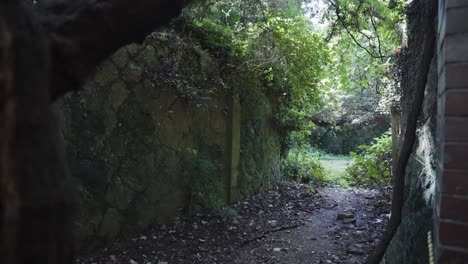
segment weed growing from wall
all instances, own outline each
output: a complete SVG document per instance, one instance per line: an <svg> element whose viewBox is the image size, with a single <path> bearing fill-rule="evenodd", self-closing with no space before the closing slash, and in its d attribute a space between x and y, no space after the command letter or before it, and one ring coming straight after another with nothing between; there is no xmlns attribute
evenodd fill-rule
<svg viewBox="0 0 468 264"><path fill-rule="evenodd" d="M190 180L190 202L189 207L193 210L197 211L204 209L218 211L222 211L225 205L223 197L224 191L224 186L221 179L222 167L220 161L208 154L202 152L200 153L195 150L190 150L184 159L185 172Z"/></svg>

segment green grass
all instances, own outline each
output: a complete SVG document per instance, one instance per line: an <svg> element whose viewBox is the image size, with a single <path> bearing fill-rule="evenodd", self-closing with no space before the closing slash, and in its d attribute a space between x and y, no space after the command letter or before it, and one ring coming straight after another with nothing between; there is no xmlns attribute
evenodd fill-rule
<svg viewBox="0 0 468 264"><path fill-rule="evenodd" d="M331 184L335 184L344 187L348 187L349 185L347 178L346 170L350 164L354 161L348 157L344 157L340 159L321 159L320 161L325 169L325 179Z"/></svg>
<svg viewBox="0 0 468 264"><path fill-rule="evenodd" d="M330 184L338 185L344 187L348 187L349 183L347 179L346 169L353 163L353 158L349 156L337 155L328 154L316 149L310 151L311 155L318 157L321 163L325 169L325 175L324 180Z"/></svg>

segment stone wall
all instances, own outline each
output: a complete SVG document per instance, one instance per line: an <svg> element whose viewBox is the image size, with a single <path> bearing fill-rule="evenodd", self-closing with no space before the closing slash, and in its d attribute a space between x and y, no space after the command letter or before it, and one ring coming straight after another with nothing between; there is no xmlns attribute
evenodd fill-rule
<svg viewBox="0 0 468 264"><path fill-rule="evenodd" d="M64 142L72 173L78 187L79 212L76 223L79 240L89 247L142 230L154 223L168 222L178 215L202 208L206 200L218 198L233 202L241 195L246 196L271 186L280 179L279 166L279 136L269 122L273 111L268 99L263 95L262 115L254 115L244 95L239 98L236 94L237 86L243 85L246 90L255 90L242 80L223 77L220 73L220 63L198 45L196 41L169 31L151 34L142 45L132 45L122 48L100 66L82 90L66 97L55 104L53 108ZM215 192L205 199L196 199L201 192Z"/></svg>

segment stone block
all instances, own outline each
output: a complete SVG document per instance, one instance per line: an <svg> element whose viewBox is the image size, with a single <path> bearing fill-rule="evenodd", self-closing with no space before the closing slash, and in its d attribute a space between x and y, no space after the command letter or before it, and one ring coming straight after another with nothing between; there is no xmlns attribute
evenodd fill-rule
<svg viewBox="0 0 468 264"><path fill-rule="evenodd" d="M115 209L113 208L109 208L106 212L101 222L99 232L99 236L104 237L111 238L115 237L120 233L122 218L121 214Z"/></svg>
<svg viewBox="0 0 468 264"><path fill-rule="evenodd" d="M111 58L115 65L120 69L124 68L127 64L129 60L129 56L126 48L124 47L115 52Z"/></svg>
<svg viewBox="0 0 468 264"><path fill-rule="evenodd" d="M98 68L96 74L94 78L95 82L101 86L106 86L110 84L115 80L117 79L118 75L118 71L114 64L108 60L105 60Z"/></svg>
<svg viewBox="0 0 468 264"><path fill-rule="evenodd" d="M140 81L141 81L143 74L144 70L141 66L134 63L129 63L123 70L122 75L122 79L128 82L132 83L136 83Z"/></svg>

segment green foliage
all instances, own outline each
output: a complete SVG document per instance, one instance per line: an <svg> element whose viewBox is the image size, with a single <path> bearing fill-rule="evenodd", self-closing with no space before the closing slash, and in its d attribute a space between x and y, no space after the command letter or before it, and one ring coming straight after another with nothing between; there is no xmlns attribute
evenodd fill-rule
<svg viewBox="0 0 468 264"><path fill-rule="evenodd" d="M305 127L308 123L308 117L313 109L316 109L319 96L318 84L322 76L324 66L328 61L328 50L327 46L319 34L312 32L312 25L304 16L304 12L301 7L302 1L296 0L244 1L237 0L232 1L206 1L193 5L188 14L188 19L204 33L204 43L207 48L216 50L220 57L235 65L237 70L255 74L265 84L257 88L263 93L267 93L277 100L274 104L278 107L275 122L279 128L290 130Z"/></svg>
<svg viewBox="0 0 468 264"><path fill-rule="evenodd" d="M309 22L301 18L292 19L279 17L270 17L264 25L264 34L268 35L272 48L268 49L267 57L258 57L258 61L265 61L270 68L267 80L271 80L285 107L280 112L278 118L279 123L284 127L291 127L302 128L308 125L311 112L317 109L319 94L318 85L323 73L323 68L328 62L328 49L321 37L311 31Z"/></svg>
<svg viewBox="0 0 468 264"><path fill-rule="evenodd" d="M401 0L395 0L391 6L388 0L328 0L322 10L322 15L319 20L315 18L315 26L320 29L323 36L328 42L330 61L325 67L324 75L319 85L320 94L319 101L321 106L318 111L313 113L311 119L319 126L326 127L325 132L315 128L312 134L321 136L317 143L316 137L312 138L313 145L327 147L327 150L355 150L356 144L352 144L353 139L343 132L348 127L364 127L387 123L389 125L389 110L394 106L399 104L400 96L399 86L401 70L398 65L399 57L406 40L405 23L405 3ZM367 144L368 142L358 142L363 138L358 138L356 143Z"/></svg>
<svg viewBox="0 0 468 264"><path fill-rule="evenodd" d="M219 177L220 167L219 162L211 158L207 155L193 151L193 152L184 164L188 167L184 170L188 173L191 180L190 184L191 190L191 195L190 204L191 208L195 208L199 207L211 210L222 211L225 205L223 198L224 187Z"/></svg>
<svg viewBox="0 0 468 264"><path fill-rule="evenodd" d="M382 118L382 119L364 124L345 124L341 126L339 125L318 125L312 128L310 137L311 145L319 148L329 153L340 155L348 154L352 151L356 151L359 145L366 145L371 143L373 139L380 136L388 130L390 126L387 118Z"/></svg>
<svg viewBox="0 0 468 264"><path fill-rule="evenodd" d="M307 147L307 152L312 156L317 158L320 162L324 168L324 172L323 183L331 185L338 185L342 187L348 187L349 185L348 179L346 171L349 165L353 163L353 158L348 156L341 155L337 155L324 152L323 150L312 147Z"/></svg>
<svg viewBox="0 0 468 264"><path fill-rule="evenodd" d="M291 149L287 155L282 159L281 168L283 175L288 179L300 182L320 184L326 183L324 181L325 172L323 167L318 158L311 155L307 152L303 150L297 149Z"/></svg>
<svg viewBox="0 0 468 264"><path fill-rule="evenodd" d="M326 177L317 158L307 152L306 143L314 123L322 122L337 127L351 125L367 125L387 114L390 105L398 103L398 72L395 68L399 48L404 42L404 3L400 0L396 0L397 6L388 7L388 0L334 0L324 1L325 10L321 19L327 26L317 27L309 17L317 13L301 8L303 4L311 1L289 0L210 0L195 2L186 13L186 19L203 33L198 37L206 48L223 60L223 70L231 76L239 76L240 82L247 78L258 80L258 84L244 87L257 87L249 90L242 87L231 87L240 93L241 100L244 104L263 105L259 95L268 95L275 116L272 123L283 133L282 138L291 148L282 161L283 173L293 179L326 181ZM371 167L372 153L378 154L378 147L361 147L362 156L356 156L355 175L360 167L367 169L356 180L376 174L384 178L387 174L378 166Z"/></svg>
<svg viewBox="0 0 468 264"><path fill-rule="evenodd" d="M230 27L226 27L213 21L209 19L204 19L196 23L197 26L202 29L205 37L205 41L208 46L212 49L214 49L220 52L223 52L227 55L235 56L243 53L240 46L235 43L235 33Z"/></svg>
<svg viewBox="0 0 468 264"><path fill-rule="evenodd" d="M391 163L392 141L391 134L386 132L383 136L376 138L373 144L371 145L360 146L358 153L351 153L351 155L354 159L354 163L348 167L347 172L350 177L350 181L357 185L376 186L385 186L389 184L391 180Z"/></svg>

